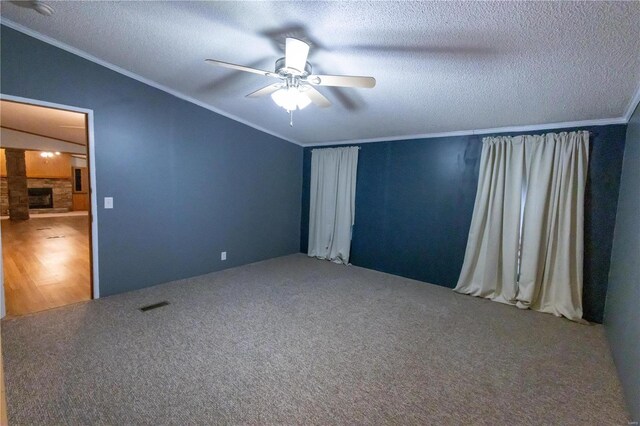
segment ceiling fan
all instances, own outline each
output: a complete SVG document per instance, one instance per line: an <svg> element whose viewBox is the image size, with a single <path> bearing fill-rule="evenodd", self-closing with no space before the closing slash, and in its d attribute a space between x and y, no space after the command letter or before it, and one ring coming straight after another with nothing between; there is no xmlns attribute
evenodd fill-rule
<svg viewBox="0 0 640 426"><path fill-rule="evenodd" d="M292 114L296 109L301 110L312 103L323 108L331 106L331 102L313 86L325 86L363 88L373 88L376 83L375 78L364 76L318 75L312 73L312 65L307 61L310 45L298 39L288 37L285 44L285 57L278 59L275 64L275 72L262 70L212 59L205 59L208 63L226 68L263 75L267 77L279 79L280 81L257 90L247 95L248 98L255 98L270 95L275 103L287 111L290 116L290 126L293 126Z"/></svg>

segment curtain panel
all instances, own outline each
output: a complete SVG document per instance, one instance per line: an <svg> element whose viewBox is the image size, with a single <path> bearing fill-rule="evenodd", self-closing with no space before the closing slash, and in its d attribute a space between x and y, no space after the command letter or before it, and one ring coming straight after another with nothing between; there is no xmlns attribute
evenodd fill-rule
<svg viewBox="0 0 640 426"><path fill-rule="evenodd" d="M308 256L345 264L349 263L352 229L355 218L355 197L358 153L359 147L316 149L312 150L311 167Z"/></svg>
<svg viewBox="0 0 640 426"><path fill-rule="evenodd" d="M585 131L530 136L502 137L488 137L483 139L479 182L463 268L455 291L569 318L579 322L582 317L582 281L584 196L588 164L589 134Z"/></svg>

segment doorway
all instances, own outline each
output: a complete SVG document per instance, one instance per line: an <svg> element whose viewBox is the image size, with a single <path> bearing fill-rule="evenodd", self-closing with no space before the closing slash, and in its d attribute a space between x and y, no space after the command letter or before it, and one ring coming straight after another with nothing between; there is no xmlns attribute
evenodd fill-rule
<svg viewBox="0 0 640 426"><path fill-rule="evenodd" d="M0 214L3 273L4 303L6 316L15 317L92 299L98 296L94 258L97 251L95 213L94 177L92 154L92 113L86 110L2 95L0 101Z"/></svg>

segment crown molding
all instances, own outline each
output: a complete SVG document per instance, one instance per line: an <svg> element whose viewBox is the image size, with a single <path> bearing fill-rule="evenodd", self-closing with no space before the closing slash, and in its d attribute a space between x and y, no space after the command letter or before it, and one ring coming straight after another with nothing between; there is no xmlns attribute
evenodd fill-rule
<svg viewBox="0 0 640 426"><path fill-rule="evenodd" d="M480 129L433 133L391 136L361 139L339 140L305 144L262 127L189 96L96 57L86 52L14 22L4 17L0 17L1 24L90 61L181 99L275 137L302 147L308 147L370 143L390 141L397 141L473 135L544 130L590 126L598 126L614 124L626 124L640 102L640 86L639 86L623 117L600 119L553 123Z"/></svg>
<svg viewBox="0 0 640 426"><path fill-rule="evenodd" d="M589 120L553 123L533 125L502 127L460 131L419 134L383 137L364 139L343 140L308 144L302 145L305 147L311 147L337 145L356 144L395 141L449 137L490 134L522 132L528 131L549 130L578 127L599 126L617 124L625 124L629 121L623 117L618 118Z"/></svg>
<svg viewBox="0 0 640 426"><path fill-rule="evenodd" d="M631 100L624 116L625 119L627 123L628 123L631 118L631 117L636 109L640 103L640 84L639 84L634 97Z"/></svg>
<svg viewBox="0 0 640 426"><path fill-rule="evenodd" d="M1 24L32 37L90 61L145 84L167 93L173 96L201 107L270 135L297 145L302 145L296 141L264 128L239 117L219 109L194 98L181 93L157 82L151 80L94 56L82 50L76 48L3 17L0 17L0 24Z"/></svg>

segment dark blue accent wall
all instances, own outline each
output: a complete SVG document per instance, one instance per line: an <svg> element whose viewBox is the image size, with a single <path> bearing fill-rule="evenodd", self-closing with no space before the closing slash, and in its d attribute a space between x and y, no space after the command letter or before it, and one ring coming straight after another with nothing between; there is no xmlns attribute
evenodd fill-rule
<svg viewBox="0 0 640 426"><path fill-rule="evenodd" d="M613 248L604 322L612 353L619 375L632 419L637 424L640 420L640 307L640 221L640 107L638 107L629 122L627 132Z"/></svg>
<svg viewBox="0 0 640 426"><path fill-rule="evenodd" d="M456 285L463 261L476 192L483 135L476 135L360 144L356 193L356 207L351 256L352 264L452 288ZM586 189L584 287L583 299L584 317L591 321L602 322L606 291L626 128L625 124L580 128L591 132L591 148L588 180ZM309 192L311 148L305 148L304 153L301 235L301 251L306 253L308 242ZM506 133L512 135L523 133Z"/></svg>
<svg viewBox="0 0 640 426"><path fill-rule="evenodd" d="M109 295L264 259L298 252L299 243L302 148L239 123L9 28L1 26L1 93L94 110L99 233L100 294ZM114 210L103 210L101 199L106 196L114 196ZM228 261L220 262L220 251L228 251Z"/></svg>

